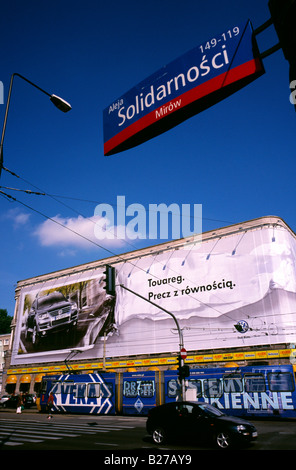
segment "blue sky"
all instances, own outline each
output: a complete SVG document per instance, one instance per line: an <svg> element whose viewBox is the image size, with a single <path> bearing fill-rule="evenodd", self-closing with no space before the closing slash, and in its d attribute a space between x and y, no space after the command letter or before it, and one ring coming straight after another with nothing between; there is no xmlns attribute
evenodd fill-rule
<svg viewBox="0 0 296 470"><path fill-rule="evenodd" d="M66 114L59 112L43 94L16 76L14 82L4 144L4 166L21 177L19 179L3 170L0 189L18 200L14 201L0 196L1 250L0 281L0 308L6 308L11 316L14 308L14 292L17 281L150 245L161 243L164 239L121 241L95 239L93 217L97 204L103 203L116 206L117 196L125 196L126 205L137 203L148 209L150 204L202 204L202 227L204 231L268 215L281 216L292 229L296 230L295 195L295 111L289 100L288 64L280 50L264 60L266 74L227 99L166 133L130 150L108 157L103 154L103 110L128 90L166 64L214 36L250 18L255 29L270 17L267 0L231 0L206 2L199 0L151 0L145 3L134 0L85 1L65 0L47 2L42 0L7 0L2 2L0 19L1 71L5 104L12 73L19 73L49 92L61 96L72 104L72 110ZM256 38L261 52L277 43L275 28L271 27ZM39 196L2 188L43 191L47 196ZM57 224L50 223L49 217L80 233L82 238ZM0 104L0 119L3 124L5 105Z"/></svg>

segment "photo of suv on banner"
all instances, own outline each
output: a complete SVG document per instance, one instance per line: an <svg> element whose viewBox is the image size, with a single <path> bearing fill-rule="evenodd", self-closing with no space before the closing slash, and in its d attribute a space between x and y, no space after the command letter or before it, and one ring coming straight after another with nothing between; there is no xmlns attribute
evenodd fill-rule
<svg viewBox="0 0 296 470"><path fill-rule="evenodd" d="M63 294L59 292L54 292L43 296L37 296L32 305L26 321L26 339L30 340L33 346L37 346L44 337L50 334L71 329L77 325L78 315L77 303L67 300Z"/></svg>

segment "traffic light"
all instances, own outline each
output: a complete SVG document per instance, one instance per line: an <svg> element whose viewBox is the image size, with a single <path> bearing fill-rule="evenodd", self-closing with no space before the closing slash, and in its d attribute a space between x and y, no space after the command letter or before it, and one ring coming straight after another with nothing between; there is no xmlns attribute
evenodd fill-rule
<svg viewBox="0 0 296 470"><path fill-rule="evenodd" d="M285 58L291 63L295 63L296 55L296 0L269 0L268 4L271 15L271 19L273 23L279 39L281 48L282 48Z"/></svg>
<svg viewBox="0 0 296 470"><path fill-rule="evenodd" d="M178 356L179 367L178 368L178 374L180 382L184 379L188 377L189 377L190 373L190 369L188 365L181 365L181 356Z"/></svg>
<svg viewBox="0 0 296 470"><path fill-rule="evenodd" d="M115 268L109 265L107 265L106 264L104 273L105 275L105 283L104 290L105 288L107 294L115 296L116 292L115 283L116 273Z"/></svg>

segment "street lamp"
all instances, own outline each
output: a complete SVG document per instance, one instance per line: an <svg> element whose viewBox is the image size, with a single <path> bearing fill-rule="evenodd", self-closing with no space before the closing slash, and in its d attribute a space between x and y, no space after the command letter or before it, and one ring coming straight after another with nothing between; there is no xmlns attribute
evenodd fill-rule
<svg viewBox="0 0 296 470"><path fill-rule="evenodd" d="M49 93L18 73L14 73L11 77L9 90L6 108L3 126L0 147L0 177L3 166L3 145L6 127L8 113L11 95L13 82L15 76L17 76L24 80L48 96L49 96L51 102L60 110L65 113L72 109L70 104L59 96Z"/></svg>

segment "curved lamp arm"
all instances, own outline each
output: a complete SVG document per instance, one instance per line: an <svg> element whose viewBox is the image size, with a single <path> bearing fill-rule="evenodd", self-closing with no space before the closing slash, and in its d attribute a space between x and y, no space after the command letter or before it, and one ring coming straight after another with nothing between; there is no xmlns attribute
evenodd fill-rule
<svg viewBox="0 0 296 470"><path fill-rule="evenodd" d="M0 145L0 177L3 166L3 146L5 133L8 114L13 83L14 77L17 76L24 80L48 96L53 104L60 110L65 113L72 109L70 104L59 96L49 93L23 76L17 73L13 73L11 77L9 90L8 95L4 120Z"/></svg>

